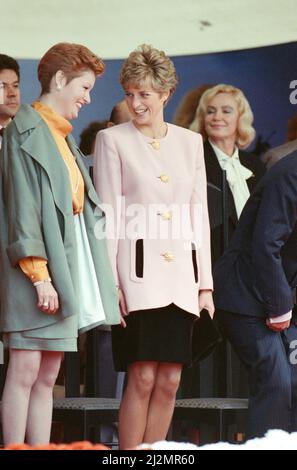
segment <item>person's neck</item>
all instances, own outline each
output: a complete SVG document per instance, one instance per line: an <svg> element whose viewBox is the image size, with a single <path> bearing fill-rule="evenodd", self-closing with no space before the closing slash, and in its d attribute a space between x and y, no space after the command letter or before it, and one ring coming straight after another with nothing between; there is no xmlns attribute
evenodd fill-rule
<svg viewBox="0 0 297 470"><path fill-rule="evenodd" d="M167 124L163 121L157 123L153 123L150 125L142 125L144 126L138 125L134 120L134 124L137 129L146 136L151 138L154 139L161 139L166 136L167 132Z"/></svg>
<svg viewBox="0 0 297 470"><path fill-rule="evenodd" d="M45 95L41 95L38 100L39 101L47 106L48 106L57 113L57 114L62 115L60 109L60 108L54 95L50 94L43 94Z"/></svg>
<svg viewBox="0 0 297 470"><path fill-rule="evenodd" d="M223 152L227 155L231 157L234 153L235 147L235 142L233 138L228 138L230 139L209 139L211 143L212 143L217 147Z"/></svg>

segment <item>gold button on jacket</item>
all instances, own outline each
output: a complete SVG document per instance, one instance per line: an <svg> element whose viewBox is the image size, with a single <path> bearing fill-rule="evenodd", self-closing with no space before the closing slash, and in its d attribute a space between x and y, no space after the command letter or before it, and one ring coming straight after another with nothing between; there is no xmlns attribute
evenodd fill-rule
<svg viewBox="0 0 297 470"><path fill-rule="evenodd" d="M164 183L168 183L170 178L169 177L168 175L164 174L161 175L157 178L161 178L159 179Z"/></svg>
<svg viewBox="0 0 297 470"><path fill-rule="evenodd" d="M165 212L162 214L162 218L165 220L171 220L172 218L172 214L169 210L169 212Z"/></svg>
<svg viewBox="0 0 297 470"><path fill-rule="evenodd" d="M173 254L169 252L166 252L161 255L163 256L165 261L170 262L174 260L174 258Z"/></svg>
<svg viewBox="0 0 297 470"><path fill-rule="evenodd" d="M163 220L168 220L168 221L172 219L172 212L170 211L166 212L158 212L157 214L162 217Z"/></svg>

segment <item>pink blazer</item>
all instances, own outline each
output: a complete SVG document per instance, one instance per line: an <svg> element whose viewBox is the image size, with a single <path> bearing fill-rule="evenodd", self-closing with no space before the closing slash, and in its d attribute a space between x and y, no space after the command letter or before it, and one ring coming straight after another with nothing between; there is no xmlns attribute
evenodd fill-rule
<svg viewBox="0 0 297 470"><path fill-rule="evenodd" d="M152 139L145 136L137 129L132 121L99 132L96 141L94 160L94 174L95 186L106 213L107 225L108 248L116 283L123 289L129 311L162 307L172 303L193 314L198 314L198 289L212 289L209 222L207 204L206 179L201 135L169 123L166 137L159 140L161 147L157 150L151 145Z"/></svg>

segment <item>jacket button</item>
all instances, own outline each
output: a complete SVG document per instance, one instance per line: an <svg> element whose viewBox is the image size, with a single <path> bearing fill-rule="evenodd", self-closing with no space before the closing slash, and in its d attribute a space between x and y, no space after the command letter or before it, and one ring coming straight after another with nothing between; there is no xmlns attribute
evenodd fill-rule
<svg viewBox="0 0 297 470"><path fill-rule="evenodd" d="M170 212L158 213L159 216L162 216L162 219L165 220L171 220L172 218L172 212L168 211Z"/></svg>
<svg viewBox="0 0 297 470"><path fill-rule="evenodd" d="M172 218L172 214L169 210L169 212L166 212L162 214L163 219L166 220L171 220Z"/></svg>
<svg viewBox="0 0 297 470"><path fill-rule="evenodd" d="M170 178L169 177L168 175L164 174L160 175L158 178L164 183L168 183Z"/></svg>
<svg viewBox="0 0 297 470"><path fill-rule="evenodd" d="M166 252L162 254L163 257L165 261L169 262L174 261L174 257L172 253L170 252Z"/></svg>

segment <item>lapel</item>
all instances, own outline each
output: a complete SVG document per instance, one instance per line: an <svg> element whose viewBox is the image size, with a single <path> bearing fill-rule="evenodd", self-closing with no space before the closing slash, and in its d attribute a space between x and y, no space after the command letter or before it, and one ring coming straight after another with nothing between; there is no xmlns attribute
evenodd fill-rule
<svg viewBox="0 0 297 470"><path fill-rule="evenodd" d="M56 204L64 215L72 213L72 202L69 196L69 192L64 190L66 180L69 185L69 190L71 193L68 171L65 164L61 164L62 158L54 139L46 124L38 113L30 105L22 105L14 120L19 133L28 133L28 137L22 142L21 148L42 167L47 174L49 179L54 199ZM72 136L67 136L67 142L75 158L84 179L86 193L92 202L96 205L100 205L99 200L93 186L87 171L81 158L81 153L76 144Z"/></svg>
<svg viewBox="0 0 297 470"><path fill-rule="evenodd" d="M39 114L30 105L23 105L15 117L14 121L20 134L26 133L21 148L24 152L36 161L45 171L49 179L52 192L56 205L65 216L72 212L72 202L68 192L71 191L67 167L62 163L61 156L53 137L47 126ZM65 181L69 182L69 191L65 191Z"/></svg>
<svg viewBox="0 0 297 470"><path fill-rule="evenodd" d="M217 186L221 189L222 183L222 171L214 151L210 144L208 140L206 140L204 144L204 150L205 164L207 177L207 181L208 181Z"/></svg>
<svg viewBox="0 0 297 470"><path fill-rule="evenodd" d="M222 187L222 171L215 153L208 140L204 144L205 168L206 166L207 181L210 182L221 189ZM237 217L235 205L234 200L228 184L227 186L228 200L229 216L232 220L234 224L237 224L238 219Z"/></svg>
<svg viewBox="0 0 297 470"><path fill-rule="evenodd" d="M88 171L82 159L83 158L83 154L77 145L72 135L69 135L66 139L70 149L82 174L84 180L85 186L85 191L92 202L96 206L100 207L100 203L99 198L96 192L91 179L89 175Z"/></svg>
<svg viewBox="0 0 297 470"><path fill-rule="evenodd" d="M254 170L251 165L248 164L248 161L249 155L244 152L240 150L239 151L239 159L242 165L251 171L252 171L253 175L254 176L252 176L246 180L250 193L252 192L255 187L257 183L257 178L255 177ZM252 156L249 157L252 158Z"/></svg>

